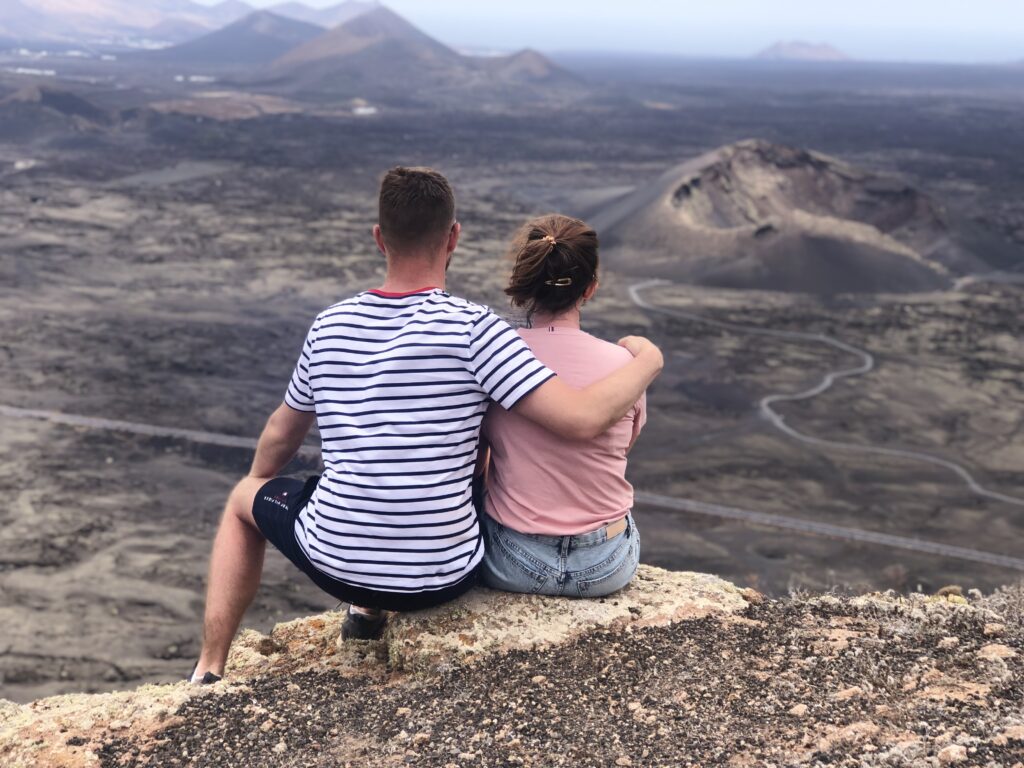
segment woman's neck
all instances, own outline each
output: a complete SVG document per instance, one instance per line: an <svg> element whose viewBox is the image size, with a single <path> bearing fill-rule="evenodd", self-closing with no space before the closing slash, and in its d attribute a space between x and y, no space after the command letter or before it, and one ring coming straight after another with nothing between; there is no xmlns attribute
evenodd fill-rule
<svg viewBox="0 0 1024 768"><path fill-rule="evenodd" d="M531 327L537 328L546 327L563 327L579 329L581 324L580 317L580 310L575 306L574 308L556 314L540 311L535 312L531 317Z"/></svg>

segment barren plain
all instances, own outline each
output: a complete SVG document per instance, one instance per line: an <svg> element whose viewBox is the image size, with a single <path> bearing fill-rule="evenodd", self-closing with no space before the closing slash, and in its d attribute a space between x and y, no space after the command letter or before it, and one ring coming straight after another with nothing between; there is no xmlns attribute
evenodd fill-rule
<svg viewBox="0 0 1024 768"><path fill-rule="evenodd" d="M1024 266L1024 112L1018 89L950 88L926 80L893 86L890 77L829 83L781 75L775 87L760 87L729 72L644 86L610 81L604 101L564 108L398 112L357 119L313 111L237 120L145 110L110 127L30 112L5 113L0 136L0 405L254 438L281 396L306 328L323 306L380 282L383 266L371 240L377 177L398 163L437 165L455 182L465 237L452 267L448 289L505 311L503 253L514 228L529 215L555 209L585 215L690 157L749 136L819 150L870 169L902 176L943 203L958 235L997 274L938 292L829 297L660 284L643 293L657 307L738 326L831 336L874 356L873 371L840 380L816 397L774 406L789 425L807 435L838 442L924 452L965 468L982 485L1010 498L1024 499L1024 286L1015 280ZM196 652L206 557L223 498L251 459L248 449L56 423L0 414L0 624L0 697L25 701L56 692L118 688L185 675ZM977 495L958 474L938 465L804 443L781 432L758 409L764 396L811 388L829 372L858 365L857 357L825 344L760 335L639 307L628 290L638 279L605 272L600 295L584 315L585 328L606 338L645 332L666 349L667 370L651 392L651 419L631 461L632 481L644 492L1017 556L1024 540L1024 505ZM709 572L767 591L884 588L934 590L951 583L988 590L1021 577L1009 567L638 504L637 513L647 563ZM256 628L332 606L278 556L270 556L261 594L245 623ZM93 89L87 96L105 108L124 107L125 92ZM14 77L0 82L0 97L24 85ZM292 468L301 475L317 468L308 460Z"/></svg>

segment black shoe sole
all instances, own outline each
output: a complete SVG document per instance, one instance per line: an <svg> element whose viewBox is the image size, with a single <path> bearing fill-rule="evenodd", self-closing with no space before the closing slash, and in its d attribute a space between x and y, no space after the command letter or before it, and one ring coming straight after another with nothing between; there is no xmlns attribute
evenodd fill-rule
<svg viewBox="0 0 1024 768"><path fill-rule="evenodd" d="M382 612L379 616L371 618L360 614L354 614L349 611L341 629L341 640L373 640L379 638L386 622L386 614Z"/></svg>

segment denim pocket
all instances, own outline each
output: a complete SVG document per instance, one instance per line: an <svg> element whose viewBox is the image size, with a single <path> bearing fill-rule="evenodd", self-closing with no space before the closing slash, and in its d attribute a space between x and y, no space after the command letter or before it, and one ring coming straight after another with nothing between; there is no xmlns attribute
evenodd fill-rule
<svg viewBox="0 0 1024 768"><path fill-rule="evenodd" d="M627 532L620 536L621 540L610 555L599 563L575 574L576 585L581 597L601 597L615 592L630 584L639 564L640 540L635 524L630 518Z"/></svg>
<svg viewBox="0 0 1024 768"><path fill-rule="evenodd" d="M540 592L550 578L550 574L546 573L542 564L503 532L499 524L490 521L486 523L487 538L482 573L485 582L489 587L506 591L533 594Z"/></svg>

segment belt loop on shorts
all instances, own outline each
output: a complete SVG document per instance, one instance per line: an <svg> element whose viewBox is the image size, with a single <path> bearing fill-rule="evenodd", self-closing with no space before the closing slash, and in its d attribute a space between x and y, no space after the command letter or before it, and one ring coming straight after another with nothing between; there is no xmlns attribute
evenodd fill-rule
<svg viewBox="0 0 1024 768"><path fill-rule="evenodd" d="M571 550L573 536L561 536L559 543L559 555L563 558L567 557Z"/></svg>

